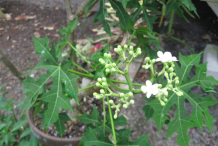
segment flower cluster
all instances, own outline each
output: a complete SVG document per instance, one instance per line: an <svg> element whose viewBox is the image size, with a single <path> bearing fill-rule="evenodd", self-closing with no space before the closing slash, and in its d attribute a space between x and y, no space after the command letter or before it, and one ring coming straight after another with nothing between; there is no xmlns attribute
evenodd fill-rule
<svg viewBox="0 0 218 146"><path fill-rule="evenodd" d="M159 76L163 74L164 76L167 80L167 84L163 89L161 84L153 84L152 86L152 82L149 80L146 81L146 86L142 86L141 89L143 93L146 93L147 98L150 98L151 96L152 95L159 99L160 102L163 107L168 100L167 98L168 94L168 91L172 91L178 95L178 96L182 96L183 94L179 89L179 83L180 85L179 78L174 71L174 69L175 65L174 65L173 61L178 61L176 57L172 56L173 55L169 52L166 52L164 53L160 51L159 50L157 54L159 58L155 59L152 59L152 60L148 57L145 59L146 63L146 65L141 66L146 69L151 69L153 77L154 76ZM163 62L164 67L163 68L159 73L154 72L154 67L153 67L155 62L159 62L159 61Z"/></svg>

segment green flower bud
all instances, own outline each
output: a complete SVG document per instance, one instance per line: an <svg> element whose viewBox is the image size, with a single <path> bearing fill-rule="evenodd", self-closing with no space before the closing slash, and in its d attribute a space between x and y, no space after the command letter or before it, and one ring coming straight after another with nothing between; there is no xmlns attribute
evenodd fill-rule
<svg viewBox="0 0 218 146"><path fill-rule="evenodd" d="M164 96L168 96L168 91L164 91L163 94Z"/></svg>
<svg viewBox="0 0 218 146"><path fill-rule="evenodd" d="M96 80L101 83L103 81L101 80L103 79L99 78Z"/></svg>
<svg viewBox="0 0 218 146"><path fill-rule="evenodd" d="M168 72L172 73L174 70L171 66L168 70Z"/></svg>
<svg viewBox="0 0 218 146"><path fill-rule="evenodd" d="M114 103L113 100L109 100L109 103L112 104Z"/></svg>
<svg viewBox="0 0 218 146"><path fill-rule="evenodd" d="M112 63L112 66L115 67L116 67L116 63Z"/></svg>
<svg viewBox="0 0 218 146"><path fill-rule="evenodd" d="M101 58L99 58L99 62L103 61L103 59Z"/></svg>
<svg viewBox="0 0 218 146"><path fill-rule="evenodd" d="M177 85L180 83L179 80L176 80L175 83Z"/></svg>
<svg viewBox="0 0 218 146"><path fill-rule="evenodd" d="M133 50L133 46L128 47L131 49L129 50Z"/></svg>
<svg viewBox="0 0 218 146"><path fill-rule="evenodd" d="M170 66L174 68L176 66L173 64Z"/></svg>
<svg viewBox="0 0 218 146"><path fill-rule="evenodd" d="M164 106L165 106L165 102L164 102L161 100L159 100L161 105Z"/></svg>
<svg viewBox="0 0 218 146"><path fill-rule="evenodd" d="M96 85L98 87L100 87L101 86L99 82L97 82Z"/></svg>
<svg viewBox="0 0 218 146"><path fill-rule="evenodd" d="M135 101L134 100L130 100L130 102L129 103L133 105Z"/></svg>
<svg viewBox="0 0 218 146"><path fill-rule="evenodd" d="M164 97L163 99L165 103L166 101L167 103L168 99Z"/></svg>
<svg viewBox="0 0 218 146"><path fill-rule="evenodd" d="M152 66L150 65L143 65L142 67L146 69L150 68Z"/></svg>
<svg viewBox="0 0 218 146"><path fill-rule="evenodd" d="M103 81L102 86L107 87L107 83L105 81L104 83Z"/></svg>
<svg viewBox="0 0 218 146"><path fill-rule="evenodd" d="M179 80L179 77L175 77L174 81L175 80Z"/></svg>
<svg viewBox="0 0 218 146"><path fill-rule="evenodd" d="M119 44L118 47L119 49L123 49L122 48Z"/></svg>
<svg viewBox="0 0 218 146"><path fill-rule="evenodd" d="M119 53L119 49L118 48L114 48L114 51L117 53Z"/></svg>
<svg viewBox="0 0 218 146"><path fill-rule="evenodd" d="M100 95L96 95L96 99L100 99L102 97Z"/></svg>
<svg viewBox="0 0 218 146"><path fill-rule="evenodd" d="M103 60L99 62L103 65L104 65L107 63Z"/></svg>
<svg viewBox="0 0 218 146"><path fill-rule="evenodd" d="M105 67L108 68L110 67L110 64L106 64Z"/></svg>
<svg viewBox="0 0 218 146"><path fill-rule="evenodd" d="M165 69L169 69L169 66L167 65L166 64Z"/></svg>
<svg viewBox="0 0 218 146"><path fill-rule="evenodd" d="M103 76L102 81L106 82L107 79L104 77Z"/></svg>
<svg viewBox="0 0 218 146"><path fill-rule="evenodd" d="M108 57L108 54L106 53L104 53L104 57L108 58L106 57Z"/></svg>
<svg viewBox="0 0 218 146"><path fill-rule="evenodd" d="M124 97L124 93L120 93L120 97L123 98Z"/></svg>
<svg viewBox="0 0 218 146"><path fill-rule="evenodd" d="M113 68L112 67L111 72L116 72L116 70L117 69Z"/></svg>
<svg viewBox="0 0 218 146"><path fill-rule="evenodd" d="M152 58L151 63L154 64L156 60L154 58L153 60Z"/></svg>
<svg viewBox="0 0 218 146"><path fill-rule="evenodd" d="M131 93L130 91L128 94L129 97L132 97L133 95L132 91Z"/></svg>
<svg viewBox="0 0 218 146"><path fill-rule="evenodd" d="M128 45L124 45L124 49L127 49L128 47Z"/></svg>
<svg viewBox="0 0 218 146"><path fill-rule="evenodd" d="M95 92L94 91L93 96L97 96L99 94Z"/></svg>
<svg viewBox="0 0 218 146"><path fill-rule="evenodd" d="M159 83L158 88L161 88L162 86L162 84L160 84Z"/></svg>
<svg viewBox="0 0 218 146"><path fill-rule="evenodd" d="M111 58L111 54L109 54L106 56L110 59Z"/></svg>
<svg viewBox="0 0 218 146"><path fill-rule="evenodd" d="M106 70L106 73L109 73L111 71L108 67Z"/></svg>
<svg viewBox="0 0 218 146"><path fill-rule="evenodd" d="M100 91L101 94L105 94L105 92L102 88Z"/></svg>
<svg viewBox="0 0 218 146"><path fill-rule="evenodd" d="M150 57L146 57L145 60L147 64L150 60Z"/></svg>
<svg viewBox="0 0 218 146"><path fill-rule="evenodd" d="M167 71L166 73L165 71L164 75L168 80L169 77Z"/></svg>
<svg viewBox="0 0 218 146"><path fill-rule="evenodd" d="M129 54L132 55L135 53L133 51L129 51Z"/></svg>
<svg viewBox="0 0 218 146"><path fill-rule="evenodd" d="M127 108L129 106L127 104L123 104L123 108Z"/></svg>

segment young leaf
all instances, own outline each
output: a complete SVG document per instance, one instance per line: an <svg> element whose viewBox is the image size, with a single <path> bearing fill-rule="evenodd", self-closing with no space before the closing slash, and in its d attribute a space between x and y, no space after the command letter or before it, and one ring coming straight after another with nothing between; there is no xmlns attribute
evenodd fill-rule
<svg viewBox="0 0 218 146"><path fill-rule="evenodd" d="M27 120L22 120L24 121L19 121L13 125L12 130L11 128L11 132L13 132L21 128L21 126L24 126L27 122Z"/></svg>
<svg viewBox="0 0 218 146"><path fill-rule="evenodd" d="M127 4L129 0L121 0L121 3L124 9L126 9Z"/></svg>
<svg viewBox="0 0 218 146"><path fill-rule="evenodd" d="M31 134L31 128L29 127L27 128L21 133L20 138L21 139L26 136L30 134Z"/></svg>
<svg viewBox="0 0 218 146"><path fill-rule="evenodd" d="M1 123L0 126L0 130L4 128L4 127L8 125L5 123Z"/></svg>

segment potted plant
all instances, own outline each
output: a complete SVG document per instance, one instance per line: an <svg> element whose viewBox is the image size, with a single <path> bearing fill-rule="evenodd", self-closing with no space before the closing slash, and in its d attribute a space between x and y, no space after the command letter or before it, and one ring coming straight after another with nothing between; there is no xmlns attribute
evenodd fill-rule
<svg viewBox="0 0 218 146"><path fill-rule="evenodd" d="M46 69L46 73L38 76L37 80L28 76L24 82L27 97L24 101L23 110L32 109L27 112L28 119L34 133L37 138L47 145L69 145L74 138L66 140L62 138L56 139L53 143L49 143L48 136L40 135L35 132L39 132L30 121L38 114L41 120L41 126L47 129L54 124L60 136L63 136L65 129L64 123L72 118L67 115L65 110L74 112L70 101L73 99L77 104L81 103L78 97L79 92L96 86L100 91L93 94L96 99L101 99L102 103L103 113L102 119L95 107L91 115L85 114L76 117L86 124L86 132L83 136L80 144L86 146L100 145L113 146L135 145L142 146L148 145L148 136L142 136L137 140L133 142L129 141L130 133L130 129L116 129L116 126L124 126L127 122L124 116L118 116L120 108L127 108L135 103L132 98L134 94L146 94L147 103L143 109L147 118L153 118L160 131L164 124L168 124L167 137L171 136L174 132L178 132L178 144L184 145L188 145L189 139L187 132L188 128L197 127L202 129L204 116L206 120L205 124L212 132L212 124L214 120L208 111L208 107L215 105L218 102L210 96L203 97L194 95L190 91L193 86L201 86L204 91L210 92L214 92L213 86L218 84L216 80L211 77L206 77L205 73L206 69L206 64L199 64L201 53L192 55L187 57L180 55L179 60L180 65L176 63L177 59L169 52L156 51L149 49L149 43L153 42L157 45L158 39L152 31L152 23L155 16L150 16L145 9L150 6L156 10L157 6L153 2L137 1L119 2L115 0L108 0L116 12L116 16L119 18L122 31L129 31L132 35L125 45L121 46L119 45L113 49L119 58L115 60L110 52L110 44L106 45L103 50L96 53L90 58L91 62L88 60L68 41L71 33L78 26L78 20L77 18L66 27L60 30L61 36L58 44L49 43L48 37L42 38L33 38L36 51L36 53L41 55L41 59L38 65L28 72L38 69ZM148 51L149 56L145 58L146 64L142 66L146 70L150 69L151 75L144 85L131 82L129 75L130 65L133 60L142 53L142 49ZM85 62L90 70L88 70L73 62L72 57L67 58L63 58L61 53L67 44L71 49L71 54L77 53ZM95 17L95 21L101 20L105 30L110 36L110 28L104 19L106 14L104 11L104 1L101 0L99 11ZM82 89L78 89L77 82L79 76L90 78L97 82ZM160 4L163 5L163 16L177 9L177 5L172 7L175 9L168 10L174 2L165 3L161 1ZM141 13L147 25L146 27L141 26L134 28L135 17L141 17ZM194 108L190 116L187 116L184 107L186 99ZM176 107L175 118L172 119L167 115L169 110ZM138 45L134 47L129 45L135 35L138 41ZM195 64L196 76L189 78L190 70ZM115 79L118 74L124 76L126 80L125 82ZM131 14L126 13L126 8L137 9ZM127 84L129 88L120 88L116 83L123 84ZM87 4L86 14L90 6L97 1L94 0ZM155 64L162 62L162 69L155 68ZM187 7L187 3L177 3L194 11L194 8ZM80 138L77 138L75 144L79 143ZM124 65L124 69L119 68ZM115 96L116 100L111 99ZM60 144L58 141L65 142ZM160 24L163 22L161 18ZM169 28L171 31L172 25ZM116 110L113 113L112 109Z"/></svg>

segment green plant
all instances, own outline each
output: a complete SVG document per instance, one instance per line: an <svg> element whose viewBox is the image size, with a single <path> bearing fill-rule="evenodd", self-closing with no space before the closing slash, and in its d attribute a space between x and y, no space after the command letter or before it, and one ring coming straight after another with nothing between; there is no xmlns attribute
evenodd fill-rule
<svg viewBox="0 0 218 146"><path fill-rule="evenodd" d="M168 124L167 133L167 138L175 132L178 133L177 143L183 145L188 145L190 139L187 134L187 130L194 127L199 127L201 130L204 122L211 132L214 119L208 112L208 107L215 105L218 102L211 96L204 97L191 93L190 89L195 86L200 86L205 92L215 92L213 86L218 84L218 82L212 77L206 77L206 64L200 64L201 53L191 55L187 57L180 54L179 59L180 65L176 63L177 58L172 56L168 51L164 53L160 51L151 49L149 44L153 43L156 47L160 49L159 40L155 35L159 33L153 32L153 23L156 18L152 13L162 14L159 25L160 27L165 15L172 13L168 34L169 36L171 32L174 10L180 16L184 17L182 7L187 13L188 10L196 12L195 8L191 2L186 0L152 1L137 1L133 0L123 1L109 0L120 22L120 28L123 32L128 31L131 35L126 44L122 46L118 45L114 50L118 55L118 59L114 59L109 51L111 48L108 42L103 50L96 53L88 60L75 48L75 44L71 44L68 40L71 33L78 25L78 17L60 31L61 35L59 43L55 45L49 42L49 38L33 38L35 47L36 53L41 55L41 60L34 68L26 73L39 69L46 69L46 73L38 76L37 80L28 76L23 83L25 86L27 97L24 101L23 111L34 106L36 114L40 113L42 118L42 125L47 128L53 124L58 127L57 130L62 136L65 129L64 125L65 119L70 119L66 113L64 118L59 118L63 116L62 109L73 112L70 100L73 99L79 105L78 92L97 86L100 90L100 93L93 93L94 97L102 100L103 109L104 115L102 120L98 112L95 108L90 116L86 114L76 117L87 125L87 130L82 139L81 145L88 146L96 145L113 146L117 146L136 145L141 146L148 145L148 136L142 136L137 140L133 142L129 141L130 133L130 129L125 129L117 130L115 126L124 126L127 120L122 116L117 116L121 107L126 108L130 105L134 104L132 97L135 94L146 94L147 98L143 98L148 101L142 110L144 111L147 118L152 118L156 123L160 132L164 124ZM129 75L129 67L132 61L143 52L142 51L146 52L148 56L145 60L146 64L142 66L145 69L149 69L151 73L150 79L146 81L146 86L141 84L131 83ZM105 30L110 37L111 35L110 27L105 19L107 12L104 7L105 1L100 0L99 12L95 15L95 22L101 21ZM87 65L89 69L85 69L75 62L72 61L72 56L66 59L62 58L61 52L68 44L71 49L71 56L76 53L82 58ZM81 89L77 85L77 80L80 76L92 79L97 82ZM187 116L184 106L186 100L194 107L191 116ZM146 23L147 27L140 26L136 28L134 26L138 19L142 19ZM174 119L170 119L167 112L172 109L176 109ZM97 1L91 0L87 5L85 9L85 17L90 7ZM160 71L153 66L158 62L163 62L163 67ZM196 76L189 78L190 71L195 66ZM116 79L117 75L125 76L126 82L123 82ZM133 36L137 38L136 46L134 47L129 44L133 41ZM116 83L127 84L129 88L122 88L116 85ZM158 5L162 5L162 12L158 9ZM52 79L52 86L46 84ZM116 97L117 101L113 101L110 97ZM108 106L108 117L106 110L106 101ZM127 13L126 7L130 9L131 13ZM111 112L113 107L116 113ZM123 64L125 69L120 69ZM137 89L137 86L142 88Z"/></svg>
<svg viewBox="0 0 218 146"><path fill-rule="evenodd" d="M15 145L24 146L29 146L29 145L33 146L37 146L37 141L35 137L31 133L31 128L26 126L27 122L27 118L26 120L25 116L21 116L19 119L14 110L18 110L16 109L18 108L14 109L14 105L15 106L13 103L14 99L7 99L3 96L7 93L4 93L0 94L0 122L0 145L3 146L11 146ZM3 85L0 89L0 93L1 93L4 87Z"/></svg>

